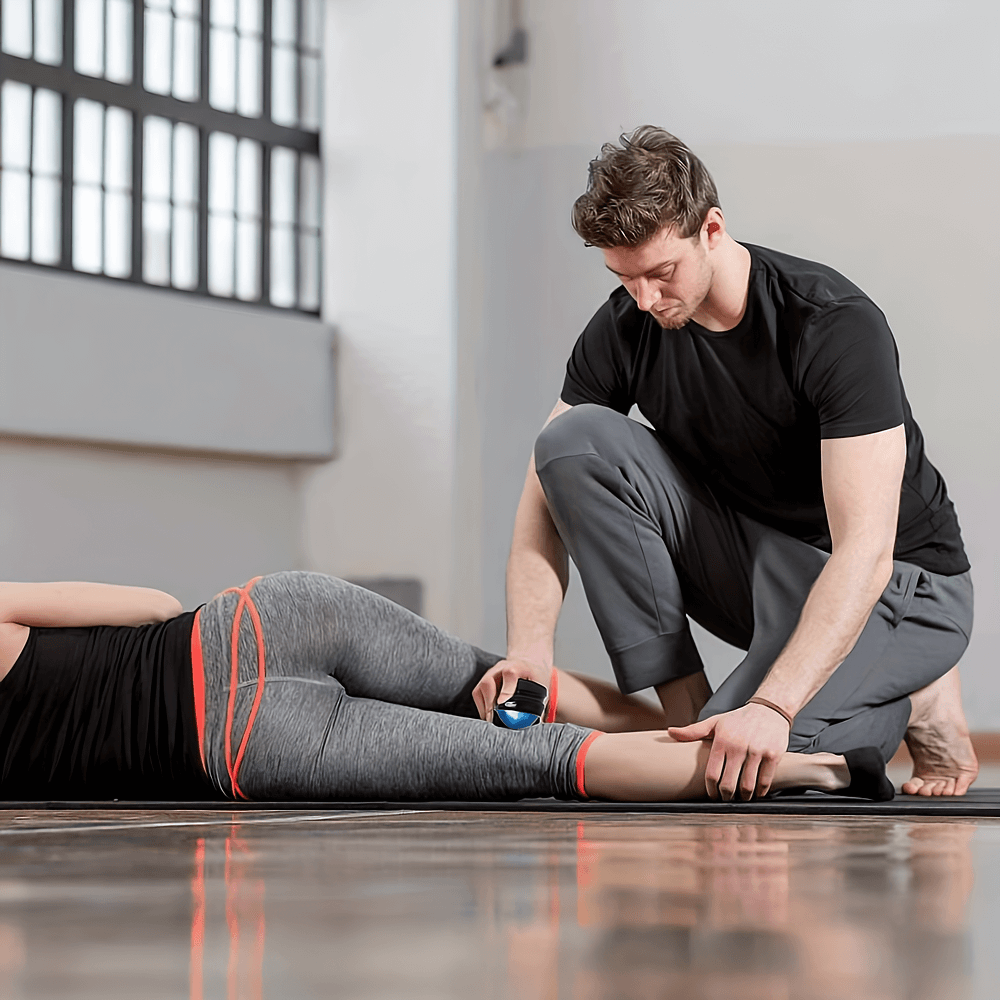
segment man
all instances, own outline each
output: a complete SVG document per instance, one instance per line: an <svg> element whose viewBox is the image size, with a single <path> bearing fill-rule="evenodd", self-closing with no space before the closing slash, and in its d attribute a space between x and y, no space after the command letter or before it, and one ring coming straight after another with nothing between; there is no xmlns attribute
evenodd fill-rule
<svg viewBox="0 0 1000 1000"><path fill-rule="evenodd" d="M967 644L972 621L972 586L958 523L943 480L927 459L900 380L895 344L882 313L860 289L829 267L735 241L728 235L713 180L689 148L664 130L647 125L603 148L572 214L575 229L622 281L581 335L569 360L562 393L536 444L519 507L508 566L508 652L474 692L483 714L512 692L518 676L551 682L554 631L567 580L567 552L575 562L623 694L655 686L674 739L713 741L705 783L710 797L749 798L767 793L778 757L785 749L835 752L875 744L888 760L905 735L915 763L904 791L928 795L964 794L979 770L961 707L957 663ZM713 694L689 631L687 615L748 655ZM635 404L653 430L625 416ZM587 721L566 705L559 718Z"/></svg>

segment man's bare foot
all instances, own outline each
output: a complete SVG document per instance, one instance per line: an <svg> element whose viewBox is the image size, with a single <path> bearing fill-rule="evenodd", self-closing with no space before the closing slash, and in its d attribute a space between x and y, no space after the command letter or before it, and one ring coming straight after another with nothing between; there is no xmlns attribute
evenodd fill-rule
<svg viewBox="0 0 1000 1000"><path fill-rule="evenodd" d="M928 796L964 795L977 776L979 768L962 707L958 668L954 667L941 678L910 696L912 708L910 720L905 739L913 760L913 775L901 788L905 794Z"/></svg>

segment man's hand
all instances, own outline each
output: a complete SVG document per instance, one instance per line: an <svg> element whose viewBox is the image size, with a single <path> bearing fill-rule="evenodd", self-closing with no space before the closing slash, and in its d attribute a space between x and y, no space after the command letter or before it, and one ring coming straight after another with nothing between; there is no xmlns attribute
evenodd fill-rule
<svg viewBox="0 0 1000 1000"><path fill-rule="evenodd" d="M518 679L524 678L537 682L549 690L551 685L551 675L553 667L519 659L506 659L500 661L488 670L472 692L472 696L482 719L488 719L496 704L506 702L514 693Z"/></svg>
<svg viewBox="0 0 1000 1000"><path fill-rule="evenodd" d="M743 707L682 728L674 727L668 729L669 736L680 742L711 740L712 746L706 769L705 780L708 796L713 799L731 800L738 795L743 800L764 796L769 791L780 758L787 749L790 727L784 718L772 709L756 704L750 704Z"/></svg>

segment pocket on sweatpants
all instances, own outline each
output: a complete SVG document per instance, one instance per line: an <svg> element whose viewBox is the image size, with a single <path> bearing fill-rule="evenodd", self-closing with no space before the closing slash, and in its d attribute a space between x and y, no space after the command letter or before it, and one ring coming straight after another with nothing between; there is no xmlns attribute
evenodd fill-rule
<svg viewBox="0 0 1000 1000"><path fill-rule="evenodd" d="M919 585L926 572L913 564L896 560L894 564L892 576L879 600L888 613L890 625L895 628L906 616Z"/></svg>

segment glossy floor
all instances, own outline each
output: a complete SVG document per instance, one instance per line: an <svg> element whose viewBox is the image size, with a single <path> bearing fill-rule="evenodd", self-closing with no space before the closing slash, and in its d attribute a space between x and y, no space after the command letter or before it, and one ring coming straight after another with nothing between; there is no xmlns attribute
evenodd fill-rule
<svg viewBox="0 0 1000 1000"><path fill-rule="evenodd" d="M121 813L0 813L0 998L64 998L419 998L482 997L684 1000L982 998L1000 996L1000 821L830 819L595 815L428 813Z"/></svg>

